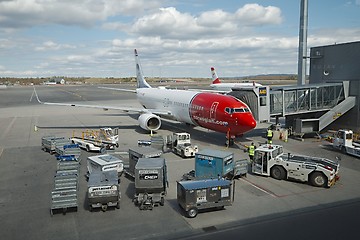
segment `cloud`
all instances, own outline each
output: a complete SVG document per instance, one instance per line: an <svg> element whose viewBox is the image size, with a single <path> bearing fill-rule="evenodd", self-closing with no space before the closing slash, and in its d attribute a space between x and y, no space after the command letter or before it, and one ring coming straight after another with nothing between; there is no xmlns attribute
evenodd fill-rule
<svg viewBox="0 0 360 240"><path fill-rule="evenodd" d="M99 21L103 21L110 17L118 15L135 15L140 14L149 9L160 6L161 0L155 0L79 0L75 1L69 0L64 0L60 1L56 0L15 0L11 1L0 1L0 28L5 29L9 29L26 28L41 25L57 24L70 26L71 25L75 25L85 27L89 27L93 26Z"/></svg>
<svg viewBox="0 0 360 240"><path fill-rule="evenodd" d="M74 49L77 47L67 44L59 44L52 41L47 41L42 44L42 45L35 48L36 51L46 51L53 50L70 49Z"/></svg>
<svg viewBox="0 0 360 240"><path fill-rule="evenodd" d="M172 7L164 8L159 8L159 10L151 14L146 15L138 19L131 27L130 33L149 36L160 36L163 38L169 38L188 39L214 35L234 35L245 29L249 26L279 24L282 22L281 11L279 8L271 6L266 7L255 4L247 4L233 13L226 12L221 9L204 12L197 16L186 13L179 12L176 8Z"/></svg>

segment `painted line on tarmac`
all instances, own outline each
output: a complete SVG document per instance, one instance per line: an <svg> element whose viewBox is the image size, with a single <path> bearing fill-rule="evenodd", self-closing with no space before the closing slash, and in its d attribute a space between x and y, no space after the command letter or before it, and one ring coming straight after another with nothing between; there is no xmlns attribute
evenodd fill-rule
<svg viewBox="0 0 360 240"><path fill-rule="evenodd" d="M255 188L273 197L278 198L279 196L272 192L264 188L257 185L258 184L252 183L252 182L248 180L243 178L239 178L239 180L241 180L249 184Z"/></svg>
<svg viewBox="0 0 360 240"><path fill-rule="evenodd" d="M17 118L18 117L13 117L12 121L10 123L3 133L2 134L0 139L4 139L5 137L13 126L13 125L15 122Z"/></svg>

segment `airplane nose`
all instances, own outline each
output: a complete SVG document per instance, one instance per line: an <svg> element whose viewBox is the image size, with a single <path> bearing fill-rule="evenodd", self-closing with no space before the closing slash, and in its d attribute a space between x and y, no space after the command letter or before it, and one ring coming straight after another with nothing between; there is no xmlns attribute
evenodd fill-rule
<svg viewBox="0 0 360 240"><path fill-rule="evenodd" d="M250 131L251 130L255 128L256 126L257 125L255 120L251 114L250 116L248 116L244 118L242 118L241 124L244 132Z"/></svg>

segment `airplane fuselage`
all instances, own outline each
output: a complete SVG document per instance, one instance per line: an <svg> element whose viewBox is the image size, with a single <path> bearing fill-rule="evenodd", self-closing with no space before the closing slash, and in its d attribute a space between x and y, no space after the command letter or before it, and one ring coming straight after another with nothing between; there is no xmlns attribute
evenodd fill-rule
<svg viewBox="0 0 360 240"><path fill-rule="evenodd" d="M137 95L138 101L142 104L144 108L148 109L162 117L199 126L219 132L230 134L232 136L237 136L242 134L255 128L256 123L247 105L235 98L230 96L213 93L198 92L192 91L152 88L139 88L137 91ZM230 110L232 109L237 109L237 112ZM168 118L166 112L170 112ZM157 114L157 110L162 111Z"/></svg>
<svg viewBox="0 0 360 240"><path fill-rule="evenodd" d="M261 84L257 83L217 83L215 84L211 84L210 87L215 90L222 91L232 91L232 89L243 89L241 88L247 89L255 87L259 87L262 86Z"/></svg>

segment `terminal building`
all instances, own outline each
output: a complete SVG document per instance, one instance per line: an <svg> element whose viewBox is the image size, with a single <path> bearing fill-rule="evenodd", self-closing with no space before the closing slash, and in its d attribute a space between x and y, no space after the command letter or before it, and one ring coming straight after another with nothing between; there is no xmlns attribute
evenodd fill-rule
<svg viewBox="0 0 360 240"><path fill-rule="evenodd" d="M360 42L349 43L315 47L311 48L310 61L310 75L309 84L302 85L271 87L267 86L237 89L228 94L235 96L249 105L255 118L259 122L268 122L272 118L285 118L285 127L291 129L291 133L302 137L305 133L320 132L327 129L349 128L357 132L360 131L360 70L359 66L360 58Z"/></svg>
<svg viewBox="0 0 360 240"><path fill-rule="evenodd" d="M356 98L354 107L342 116L335 122L331 125L335 128L348 128L358 132L360 131L360 64L360 41L354 42L314 47L310 49L310 73L309 84L332 83L340 83L344 81L349 81L349 96L353 96Z"/></svg>

